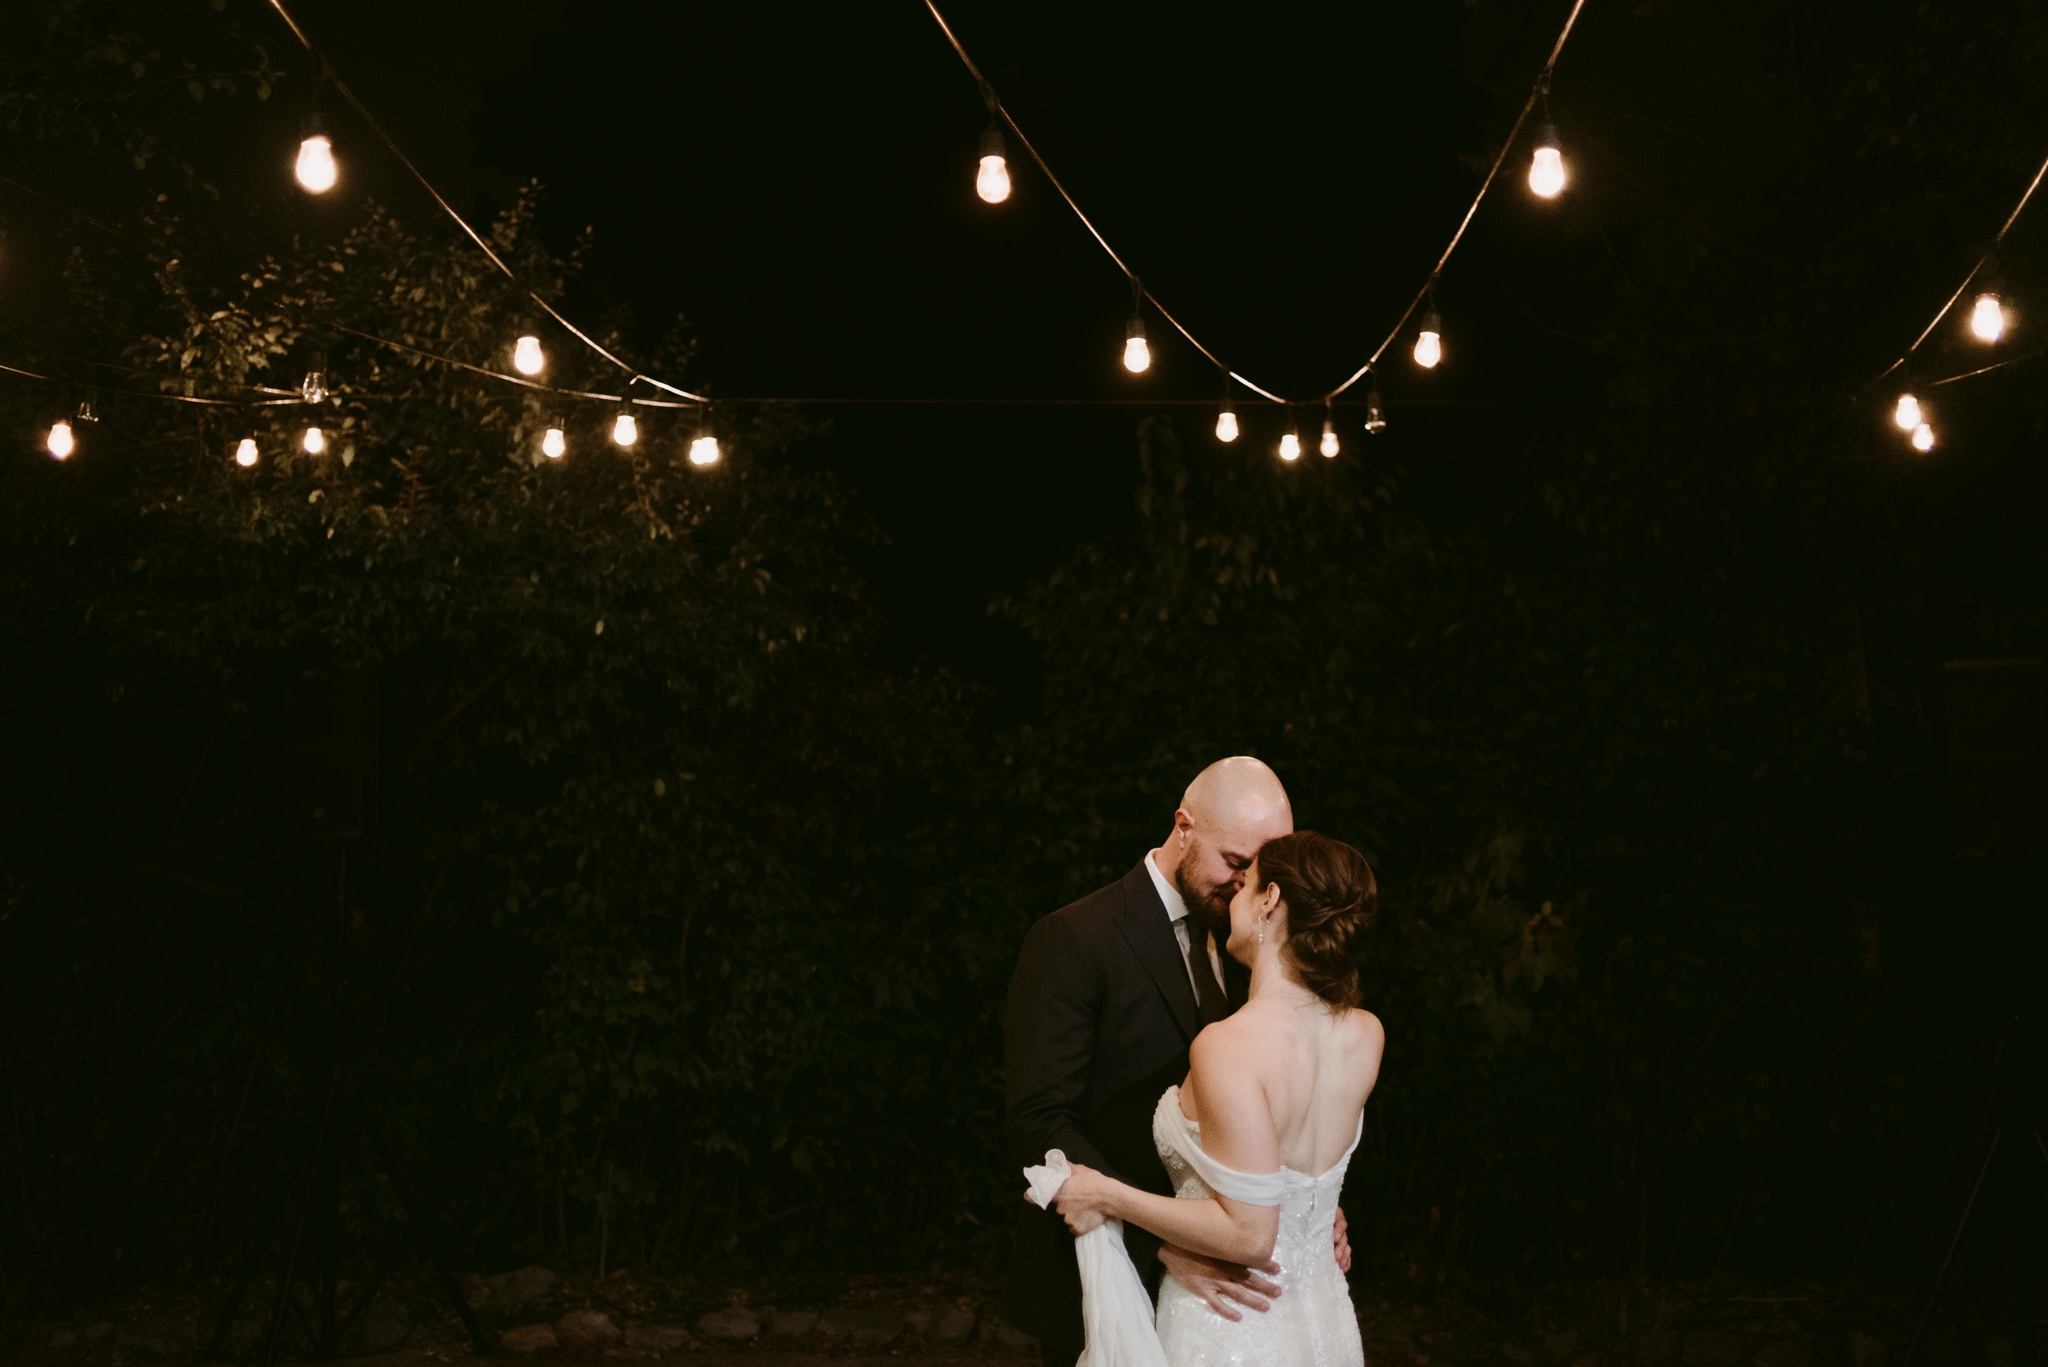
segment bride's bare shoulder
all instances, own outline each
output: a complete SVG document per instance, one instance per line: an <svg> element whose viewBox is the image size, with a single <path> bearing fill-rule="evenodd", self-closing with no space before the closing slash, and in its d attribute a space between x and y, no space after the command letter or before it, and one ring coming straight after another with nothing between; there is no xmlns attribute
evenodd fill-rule
<svg viewBox="0 0 2048 1367"><path fill-rule="evenodd" d="M1340 1028L1346 1055L1363 1076L1368 1091L1376 1080L1385 1046L1385 1030L1378 1017L1369 1011L1353 1008L1346 1011Z"/></svg>
<svg viewBox="0 0 2048 1367"><path fill-rule="evenodd" d="M1385 1033L1383 1025L1375 1014L1362 1008L1350 1008L1344 1012L1344 1027L1356 1042L1377 1052L1384 1047Z"/></svg>

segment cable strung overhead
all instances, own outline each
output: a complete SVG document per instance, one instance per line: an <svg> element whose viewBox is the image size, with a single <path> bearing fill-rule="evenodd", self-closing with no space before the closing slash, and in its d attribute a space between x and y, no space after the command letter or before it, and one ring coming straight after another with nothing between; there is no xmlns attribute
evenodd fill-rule
<svg viewBox="0 0 2048 1367"><path fill-rule="evenodd" d="M1907 370L1906 382L1893 407L1893 424L1906 433L1913 448L1923 453L1933 450L1936 438L1927 408L1914 394L1909 361L1982 273L2048 174L2048 159L2044 159L1987 249L1905 352L1865 386L1866 391L1896 371ZM2010 311L1996 292L1981 292L1974 301L1968 327L1974 339L1987 345L2002 341L2010 323ZM1929 383L1930 388L1994 371L2042 353L2034 351Z"/></svg>
<svg viewBox="0 0 2048 1367"><path fill-rule="evenodd" d="M445 199L346 84L280 0L268 1L295 37L319 65L320 81L332 84L376 136L446 214L468 236L498 270L544 312L599 356L630 375L629 383L645 383L686 400L705 403L707 398L647 375L612 353L568 320L535 291L531 290L478 232ZM310 114L297 165L297 177L309 192L322 193L334 185L338 177L330 140L316 110ZM527 374L539 373L538 339L520 338L526 360L514 362Z"/></svg>
<svg viewBox="0 0 2048 1367"><path fill-rule="evenodd" d="M1225 395L1217 424L1218 440L1234 442L1239 428L1229 400L1228 381L1233 380L1267 400L1287 406L1290 401L1229 368L1143 285L1139 276L1095 226L1003 104L933 0L924 0L927 9L978 85L992 120L982 140L976 192L991 205L1005 202L1010 192L1002 128L1007 126L1078 219L1131 284L1139 308L1148 300L1164 319L1226 375ZM1422 287L1381 344L1350 377L1321 396L1326 404L1371 373L1421 303L1431 301L1417 342L1415 360L1428 369L1441 359L1441 321L1434 308L1434 287L1512 149L1531 112L1541 103L1545 113L1533 153L1529 181L1532 193L1552 199L1565 187L1566 171L1547 104L1552 73L1586 1L1575 0L1545 64L1482 185ZM1149 368L1149 353L1141 312L1135 312L1127 327L1124 366L1135 374ZM1290 461L1299 450L1299 438L1290 432L1281 442L1281 457ZM1339 449L1334 431L1327 422L1322 454L1333 457ZM1371 407L1379 407L1375 386ZM1368 422L1369 432L1385 427Z"/></svg>

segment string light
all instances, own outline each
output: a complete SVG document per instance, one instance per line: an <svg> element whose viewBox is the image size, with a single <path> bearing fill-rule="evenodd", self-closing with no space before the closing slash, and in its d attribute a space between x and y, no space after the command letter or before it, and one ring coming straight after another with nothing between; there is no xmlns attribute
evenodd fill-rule
<svg viewBox="0 0 2048 1367"><path fill-rule="evenodd" d="M1915 450L1925 453L1931 451L1935 444L1933 431L1930 424L1923 421L1914 428L1911 437L1911 444Z"/></svg>
<svg viewBox="0 0 2048 1367"><path fill-rule="evenodd" d="M522 324L521 333L516 340L513 356L513 366L522 374L529 376L538 375L545 368L546 360L540 341L534 330L532 323L528 321Z"/></svg>
<svg viewBox="0 0 2048 1367"><path fill-rule="evenodd" d="M633 413L630 400L622 400L620 409L615 419L612 434L612 440L621 447L631 447L637 440L638 436L636 419Z"/></svg>
<svg viewBox="0 0 2048 1367"><path fill-rule="evenodd" d="M1414 361L1425 369L1434 368L1442 358L1441 336L1441 318L1432 300L1422 319L1413 353Z"/></svg>
<svg viewBox="0 0 2048 1367"><path fill-rule="evenodd" d="M1555 126L1546 115L1539 129L1528 179L1530 189L1537 195L1546 199L1556 197L1565 186L1567 178Z"/></svg>
<svg viewBox="0 0 2048 1367"><path fill-rule="evenodd" d="M1011 192L1011 182L1007 167L1005 143L1000 129L993 121L981 137L979 165L976 181L976 191L981 199L990 204L1000 204L1008 198Z"/></svg>
<svg viewBox="0 0 2048 1367"><path fill-rule="evenodd" d="M2002 339L2006 324L2005 316L1998 294L1988 292L1978 295L1975 300L1970 321L1970 329L1978 339L1987 343L1996 343Z"/></svg>
<svg viewBox="0 0 2048 1367"><path fill-rule="evenodd" d="M77 414L77 420L82 423L95 423L99 420L96 411L96 393L81 401Z"/></svg>
<svg viewBox="0 0 2048 1367"><path fill-rule="evenodd" d="M338 181L338 169L324 124L318 112L314 110L306 116L304 131L295 166L296 179L307 191L317 194L328 192Z"/></svg>
<svg viewBox="0 0 2048 1367"><path fill-rule="evenodd" d="M1226 388L1215 428L1215 435L1218 441L1226 444L1235 442L1240 434L1239 424L1229 396L1226 377Z"/></svg>
<svg viewBox="0 0 2048 1367"><path fill-rule="evenodd" d="M301 395L307 404L318 404L323 402L328 393L326 377L326 356L324 351L316 351L310 360L309 368L302 382Z"/></svg>
<svg viewBox="0 0 2048 1367"><path fill-rule="evenodd" d="M1280 439L1278 454L1282 461L1292 462L1298 459L1301 453L1301 446L1297 431L1291 427Z"/></svg>
<svg viewBox="0 0 2048 1367"><path fill-rule="evenodd" d="M1142 373L1150 367L1151 357L1142 317L1134 314L1127 324L1125 345L1122 362L1126 370L1134 374Z"/></svg>
<svg viewBox="0 0 2048 1367"><path fill-rule="evenodd" d="M1321 455L1327 458L1335 458L1340 453L1340 442L1332 420L1326 417L1319 448Z"/></svg>
<svg viewBox="0 0 2048 1367"><path fill-rule="evenodd" d="M1920 404L1912 393L1908 392L1899 395L1894 412L1894 422L1900 429L1911 432L1922 425L1922 416Z"/></svg>
<svg viewBox="0 0 2048 1367"><path fill-rule="evenodd" d="M1376 370L1373 370L1367 398L1367 413L1364 425L1367 432L1375 435L1383 431L1386 427L1377 380Z"/></svg>
<svg viewBox="0 0 2048 1367"><path fill-rule="evenodd" d="M46 440L46 449L51 456L60 461L65 460L75 450L75 440L72 426L68 420L60 419L52 425Z"/></svg>
<svg viewBox="0 0 2048 1367"><path fill-rule="evenodd" d="M691 464L698 467L707 467L717 463L721 454L719 443L709 424L708 409L700 421L698 430L689 447L688 458Z"/></svg>
<svg viewBox="0 0 2048 1367"><path fill-rule="evenodd" d="M559 418L551 421L542 438L541 449L544 456L550 459L557 459L564 455L566 448L565 434Z"/></svg>
<svg viewBox="0 0 2048 1367"><path fill-rule="evenodd" d="M327 442L324 432L320 427L312 426L305 431L302 442L303 449L307 454L318 455L324 452L327 446Z"/></svg>
<svg viewBox="0 0 2048 1367"><path fill-rule="evenodd" d="M234 457L238 465L245 468L252 467L257 464L259 457L257 445L252 437L245 437L240 440Z"/></svg>

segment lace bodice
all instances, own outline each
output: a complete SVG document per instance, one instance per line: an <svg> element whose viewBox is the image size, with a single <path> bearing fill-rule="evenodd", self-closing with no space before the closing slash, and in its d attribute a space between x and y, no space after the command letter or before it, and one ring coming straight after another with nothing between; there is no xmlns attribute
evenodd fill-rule
<svg viewBox="0 0 2048 1367"><path fill-rule="evenodd" d="M1342 1184L1359 1135L1333 1167L1313 1177L1284 1167L1274 1174L1245 1174L1218 1163L1202 1150L1199 1125L1184 1115L1177 1086L1167 1089L1154 1112L1154 1142L1180 1199L1209 1199L1218 1194L1251 1204L1279 1206L1280 1216L1274 1256L1282 1271L1270 1277L1283 1293L1264 1314L1247 1310L1240 1321L1227 1321L1170 1277L1162 1282L1156 1322L1169 1367L1360 1367L1364 1360L1355 1313L1333 1250L1333 1226Z"/></svg>

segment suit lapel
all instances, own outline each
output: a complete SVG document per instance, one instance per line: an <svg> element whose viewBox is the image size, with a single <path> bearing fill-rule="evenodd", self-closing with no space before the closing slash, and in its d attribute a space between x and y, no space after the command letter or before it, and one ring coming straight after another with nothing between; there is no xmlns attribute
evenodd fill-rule
<svg viewBox="0 0 2048 1367"><path fill-rule="evenodd" d="M1199 1030L1199 1012L1185 961L1167 912L1142 861L1124 878L1125 910L1118 927L1166 1000L1183 1035L1190 1041Z"/></svg>

